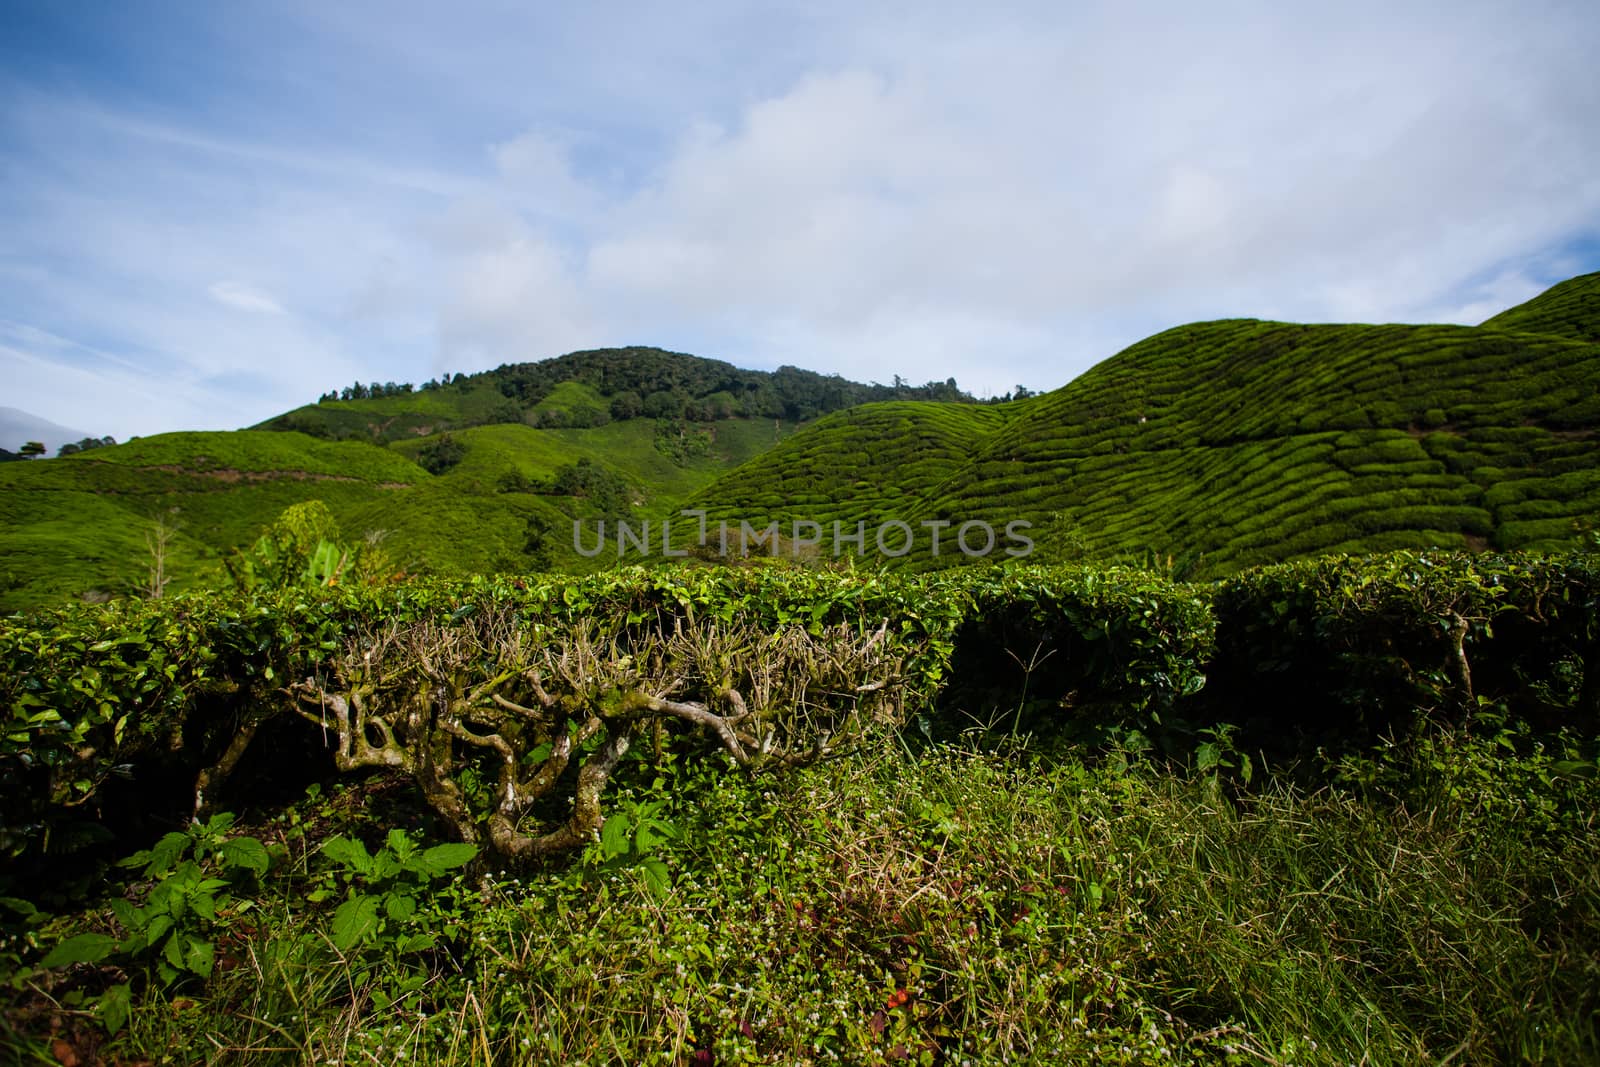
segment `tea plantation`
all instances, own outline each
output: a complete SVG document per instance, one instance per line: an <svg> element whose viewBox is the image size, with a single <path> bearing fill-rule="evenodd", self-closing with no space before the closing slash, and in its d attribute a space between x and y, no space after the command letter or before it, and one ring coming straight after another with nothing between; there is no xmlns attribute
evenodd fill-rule
<svg viewBox="0 0 1600 1067"><path fill-rule="evenodd" d="M855 497L892 500L907 521L1031 521L1046 559L1172 558L1197 576L1224 574L1249 565L1324 553L1418 547L1488 548L1557 547L1576 543L1590 528L1600 500L1600 347L1594 342L1600 275L1573 279L1480 327L1299 325L1239 319L1178 327L1136 344L1053 393L1007 405L985 423L956 411L939 438L890 409L867 408L820 423L700 493L696 502L714 515L754 512L762 521L816 518ZM867 463L859 437L868 424L880 431ZM798 498L771 491L775 485L807 494ZM919 462L893 462L912 452Z"/></svg>
<svg viewBox="0 0 1600 1067"><path fill-rule="evenodd" d="M1600 1054L1600 828L1596 828L1600 567L1595 556L1405 554L1278 565L1198 586L1127 568L974 568L931 575L829 575L790 567L622 569L578 580L535 576L198 595L69 608L0 622L5 930L4 1047L18 1059L211 1062L1026 1063L1594 1062Z"/></svg>
<svg viewBox="0 0 1600 1067"><path fill-rule="evenodd" d="M1600 1063L1600 335L1592 274L1474 327L1210 321L1161 332L1046 395L981 405L948 384L864 386L784 368L769 375L653 349L602 350L410 387L359 384L250 431L172 434L0 467L0 891L0 1058L24 1064L1220 1064ZM1032 523L1032 557L760 558L617 561L573 551L571 522L660 520L689 506L727 523Z"/></svg>

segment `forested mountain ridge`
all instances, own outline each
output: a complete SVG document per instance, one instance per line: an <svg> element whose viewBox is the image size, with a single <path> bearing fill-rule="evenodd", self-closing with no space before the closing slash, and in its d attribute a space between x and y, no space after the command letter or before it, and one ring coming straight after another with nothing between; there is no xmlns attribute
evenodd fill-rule
<svg viewBox="0 0 1600 1067"><path fill-rule="evenodd" d="M504 365L478 374L448 374L415 387L408 383L362 383L324 394L317 404L303 406L258 424L257 429L302 431L313 436L387 441L486 424L523 422L536 428L589 428L637 418L684 420L701 424L736 418L762 418L801 422L866 402L888 400L976 401L951 379L914 386L897 377L891 385L861 383L785 365L774 371L747 370L729 363L651 347L584 350L541 361Z"/></svg>

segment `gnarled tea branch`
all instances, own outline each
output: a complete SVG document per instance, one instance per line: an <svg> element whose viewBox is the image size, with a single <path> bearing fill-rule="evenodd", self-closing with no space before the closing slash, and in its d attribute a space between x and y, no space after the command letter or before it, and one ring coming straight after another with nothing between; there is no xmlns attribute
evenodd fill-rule
<svg viewBox="0 0 1600 1067"><path fill-rule="evenodd" d="M886 640L887 624L872 631L841 625L812 632L796 626L768 632L747 623L656 619L633 628L605 630L595 621L528 627L503 610L452 623L424 622L352 638L326 679L308 678L286 690L296 714L331 731L336 765L342 770L381 766L410 775L428 803L464 840L482 845L490 861L513 866L579 846L596 835L605 820L601 802L605 788L640 731L672 725L706 735L742 767L790 766L825 758L898 718L908 649ZM534 805L560 788L577 762L570 817L554 826L524 826ZM464 773L471 769L494 783L487 800L464 787Z"/></svg>

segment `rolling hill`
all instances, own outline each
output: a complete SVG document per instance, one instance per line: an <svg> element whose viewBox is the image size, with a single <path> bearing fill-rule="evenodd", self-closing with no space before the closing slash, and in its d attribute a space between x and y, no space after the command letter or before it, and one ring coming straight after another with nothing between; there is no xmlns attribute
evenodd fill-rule
<svg viewBox="0 0 1600 1067"><path fill-rule="evenodd" d="M890 519L919 504L924 493L955 478L968 466L976 443L984 441L1014 420L1029 402L1013 401L1002 405L982 406L918 402L876 402L826 416L776 448L753 459L717 481L694 500L697 505L707 507L712 517L735 523L750 517L792 515L820 522Z"/></svg>
<svg viewBox="0 0 1600 1067"><path fill-rule="evenodd" d="M178 527L171 547L169 570L180 576L179 587L218 571L221 551L250 541L268 517L301 500L322 497L344 518L360 508L411 490L430 477L403 457L372 445L318 441L301 435L243 432L165 434L58 459L0 465L0 603L11 609L87 593L126 592L143 575L150 552L144 540L158 518Z"/></svg>
<svg viewBox="0 0 1600 1067"><path fill-rule="evenodd" d="M331 508L347 541L380 531L388 554L407 571L448 573L526 569L529 520L537 517L553 529L568 530L571 518L599 514L589 499L554 493L550 476L586 460L624 487L629 509L660 510L771 445L794 425L743 418L689 431L703 443L693 454L676 456L658 447L658 424L652 420L629 420L586 429L539 429L517 424L478 425L452 434L461 458L440 473L431 473L417 462L442 435L385 445L356 440L324 440L295 432L247 431L165 434L58 459L0 465L0 609L17 610L70 596L122 593L135 588L149 569L147 537L158 519L177 527L167 563L179 589L221 579L223 555L250 543L286 506L318 498ZM566 563L583 564L568 550ZM565 540L555 539L558 559Z"/></svg>
<svg viewBox="0 0 1600 1067"><path fill-rule="evenodd" d="M71 596L133 591L148 568L147 536L157 518L177 527L168 565L178 588L218 580L223 556L248 542L287 505L314 498L326 501L350 541L379 530L397 566L441 573L528 569L540 528L559 568L593 569L607 560L578 558L565 534L574 518L666 515L694 505L725 521L907 522L1030 521L1038 560L1168 558L1196 577L1317 553L1410 547L1537 548L1572 545L1587 536L1600 512L1600 274L1575 278L1478 326L1311 325L1233 319L1180 326L1134 344L1054 392L999 404L974 404L951 383L862 385L786 367L770 374L656 349L599 350L427 384L354 387L242 432L168 434L61 458L0 465L0 610L17 610ZM933 565L915 552L902 565Z"/></svg>
<svg viewBox="0 0 1600 1067"><path fill-rule="evenodd" d="M1433 546L1480 548L1553 547L1577 542L1600 509L1600 344L1595 344L1597 274L1564 283L1480 327L1320 325L1231 320L1181 326L1137 343L1055 392L1007 405L1004 417L960 434L965 462L861 466L855 428L870 422L885 431L874 447L881 457L917 449L915 428L896 429L891 412L872 405L819 422L753 463L717 481L695 500L714 517L752 521L881 517L884 508L858 505L858 497L895 501L904 522L1031 521L1042 558L1175 557L1193 574L1217 574L1255 563L1333 552ZM805 502L772 495L766 487L804 484ZM875 489L859 486L865 470Z"/></svg>
<svg viewBox="0 0 1600 1067"><path fill-rule="evenodd" d="M1572 278L1556 285L1534 299L1492 317L1483 323L1484 327L1518 332L1539 333L1592 342L1600 342L1600 271Z"/></svg>
<svg viewBox="0 0 1600 1067"><path fill-rule="evenodd" d="M764 373L656 348L589 350L414 387L390 383L358 385L240 432L165 434L53 460L0 464L0 610L17 610L72 596L117 594L135 590L149 569L147 537L158 520L176 528L167 563L176 589L220 580L224 555L249 543L287 506L313 498L329 504L347 540L380 535L389 555L406 571L453 573L527 568L535 528L566 532L572 519L665 512L718 476L767 450L809 418L875 397L964 397L953 383L865 385L790 367ZM558 565L582 568L599 566L572 553L569 536L545 539Z"/></svg>

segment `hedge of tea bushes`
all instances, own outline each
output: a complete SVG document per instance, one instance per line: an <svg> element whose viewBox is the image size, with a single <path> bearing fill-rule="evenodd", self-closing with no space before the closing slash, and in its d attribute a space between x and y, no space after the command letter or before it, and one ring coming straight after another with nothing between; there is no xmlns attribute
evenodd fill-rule
<svg viewBox="0 0 1600 1067"><path fill-rule="evenodd" d="M1217 583L1211 598L1218 624L1204 700L1206 718L1243 725L1248 735L1286 747L1340 747L1409 729L1418 714L1447 722L1469 719L1486 706L1504 706L1537 719L1537 726L1595 731L1600 699L1600 565L1594 555L1480 555L1422 552L1363 558L1333 557L1260 568Z"/></svg>
<svg viewBox="0 0 1600 1067"><path fill-rule="evenodd" d="M293 717L283 687L322 669L357 636L419 620L450 624L482 611L508 611L548 641L584 620L608 620L626 649L630 634L669 630L685 618L740 620L765 628L882 627L909 664L905 718L929 734L1137 730L1172 752L1186 752L1198 730L1221 721L1241 725L1243 745L1291 754L1319 747L1359 747L1384 732L1408 729L1418 714L1459 722L1488 702L1534 718L1542 728L1594 729L1600 694L1600 566L1590 554L1481 556L1404 552L1369 558L1338 557L1261 568L1212 584L1186 584L1132 568L976 568L922 575L834 572L779 567L622 569L590 576L502 576L245 596L220 592L82 606L0 620L0 696L7 720L0 744L0 851L18 865L93 841L96 823L128 831L185 817L199 771L214 764L247 724L274 723L300 746L295 774L332 773L317 765L315 728Z"/></svg>

